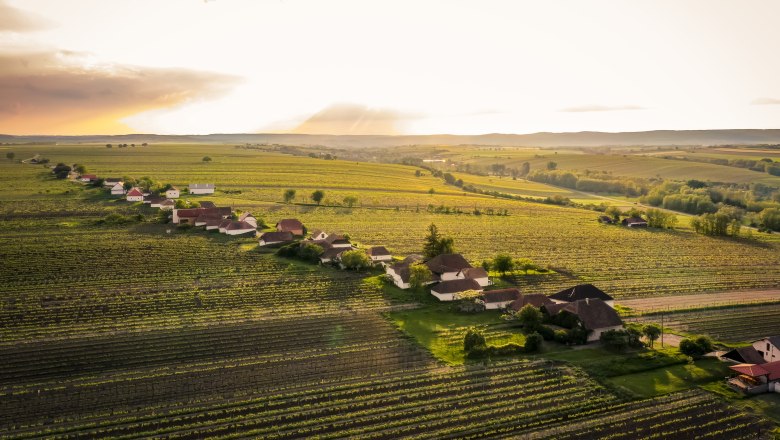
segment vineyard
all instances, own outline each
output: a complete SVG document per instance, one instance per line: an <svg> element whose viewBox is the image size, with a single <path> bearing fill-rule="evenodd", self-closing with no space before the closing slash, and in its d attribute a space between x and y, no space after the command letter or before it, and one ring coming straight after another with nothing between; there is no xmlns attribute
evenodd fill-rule
<svg viewBox="0 0 780 440"><path fill-rule="evenodd" d="M685 420L705 438L755 438L756 421L699 392L677 393L648 400L630 401L613 394L576 368L525 359L490 365L446 366L398 329L397 316L417 317L413 296L388 295L383 286L363 274L308 265L259 250L254 239L237 239L156 223L156 211L106 196L99 190L52 177L42 166L0 162L0 390L0 438L143 438L264 437L469 438L531 435L535 438L592 438L594 434L644 436L653 425L668 438L689 438ZM552 268L552 274L509 274L504 280L530 293L553 293L573 284L591 282L620 299L654 300L659 297L731 290L776 288L780 283L780 238L759 233L751 240L722 240L696 235L685 228L675 231L632 230L597 224L595 211L501 199L464 192L410 166L324 160L228 146L165 145L131 149L48 145L15 147L19 159L39 153L55 162L82 163L102 177L147 176L165 183L214 182L218 189L214 196L192 197L250 211L271 226L280 218L297 217L311 229L347 233L358 245L384 245L398 256L420 252L427 225L434 223L475 266L503 252ZM692 325L688 331L719 334L726 325L770 335L779 312L768 306L719 324L717 313L692 316L672 325ZM447 356L462 360L462 335L469 324L454 319L430 330ZM490 343L523 342L524 335L504 323L483 324ZM100 223L110 213L145 216L122 226ZM324 206L314 206L307 196L315 189L325 190ZM429 213L428 205L460 208L458 214ZM279 203L287 187L298 190L293 204ZM355 208L338 206L346 195L360 199ZM544 193L546 186L534 183L521 190ZM484 215L487 209L506 210L508 215ZM207 152L214 160L206 165L200 160Z"/></svg>
<svg viewBox="0 0 780 440"><path fill-rule="evenodd" d="M217 401L205 399L177 405L165 405L117 414L102 413L58 420L44 425L25 425L17 422L2 434L8 438L19 439L41 436L135 438L158 436L181 439L258 437L279 439L317 436L321 438L479 438L512 435L532 431L529 438L593 438L594 433L618 433L627 439L646 433L663 433L665 438L689 438L693 425L698 438L759 438L760 430L767 428L750 417L728 408L708 395L698 392L682 393L636 402L623 402L576 369L535 362L517 361L486 366L476 366L436 370L413 368L311 383L298 383L272 390L260 396Z"/></svg>

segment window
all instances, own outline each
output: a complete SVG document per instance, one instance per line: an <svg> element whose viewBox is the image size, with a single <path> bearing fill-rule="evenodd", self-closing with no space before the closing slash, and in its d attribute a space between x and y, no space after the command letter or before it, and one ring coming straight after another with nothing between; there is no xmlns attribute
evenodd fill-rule
<svg viewBox="0 0 780 440"><path fill-rule="evenodd" d="M767 352L771 351L770 350L770 344L768 343L767 342L766 347Z"/></svg>

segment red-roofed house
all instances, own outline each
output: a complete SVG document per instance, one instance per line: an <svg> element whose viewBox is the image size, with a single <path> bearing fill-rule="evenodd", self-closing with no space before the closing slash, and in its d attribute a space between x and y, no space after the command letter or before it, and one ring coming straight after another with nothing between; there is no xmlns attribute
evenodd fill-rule
<svg viewBox="0 0 780 440"><path fill-rule="evenodd" d="M746 394L758 394L766 392L780 392L780 361L776 361L762 364L752 364L746 363L729 366L729 368L740 375L728 379L728 384L733 388Z"/></svg>
<svg viewBox="0 0 780 440"><path fill-rule="evenodd" d="M134 187L129 191L127 192L126 196L126 200L129 202L143 202L144 196L142 190L136 187Z"/></svg>
<svg viewBox="0 0 780 440"><path fill-rule="evenodd" d="M521 294L519 290L515 288L510 288L506 289L501 289L482 292L482 300L484 303L486 309L503 309L508 307L513 302L520 298Z"/></svg>
<svg viewBox="0 0 780 440"><path fill-rule="evenodd" d="M282 219L276 224L277 232L290 232L294 235L299 236L304 236L304 226L299 220L295 219Z"/></svg>
<svg viewBox="0 0 780 440"><path fill-rule="evenodd" d="M91 182L97 180L97 176L94 174L83 174L79 176L79 180L83 182Z"/></svg>

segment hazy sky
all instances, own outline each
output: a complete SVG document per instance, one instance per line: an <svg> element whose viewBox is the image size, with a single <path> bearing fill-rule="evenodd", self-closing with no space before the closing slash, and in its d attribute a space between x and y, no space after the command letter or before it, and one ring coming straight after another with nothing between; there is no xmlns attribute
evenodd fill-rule
<svg viewBox="0 0 780 440"><path fill-rule="evenodd" d="M171 133L263 132L461 134L599 130L628 131L660 129L780 128L780 35L777 30L780 1L629 1L577 1L283 0L0 0L0 134L78 134L144 132Z"/></svg>

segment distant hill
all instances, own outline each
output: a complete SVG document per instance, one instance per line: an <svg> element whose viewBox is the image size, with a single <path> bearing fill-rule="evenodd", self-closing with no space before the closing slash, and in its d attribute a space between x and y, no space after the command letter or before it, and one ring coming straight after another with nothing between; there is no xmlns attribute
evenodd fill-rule
<svg viewBox="0 0 780 440"><path fill-rule="evenodd" d="M0 142L7 143L127 143L260 143L294 145L321 145L335 147L386 147L398 145L458 145L462 144L479 145L555 147L634 146L697 145L750 144L771 144L780 143L780 129L735 129L731 130L666 130L612 133L602 132L592 132L513 134L458 135L321 135L299 134L230 134L184 135L131 134L123 135L53 136L24 136L0 135Z"/></svg>

